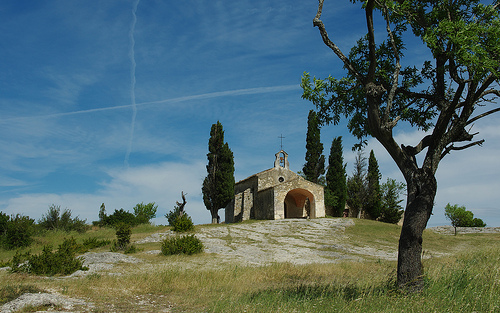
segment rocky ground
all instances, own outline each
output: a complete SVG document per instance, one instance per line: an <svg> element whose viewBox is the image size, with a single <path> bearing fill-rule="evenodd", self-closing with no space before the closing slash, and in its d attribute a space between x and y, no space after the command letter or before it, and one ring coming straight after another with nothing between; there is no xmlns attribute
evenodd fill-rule
<svg viewBox="0 0 500 313"><path fill-rule="evenodd" d="M397 246L360 247L350 244L348 239L344 232L345 228L355 223L350 219L340 219L293 219L226 225L215 227L198 227L196 236L204 243L205 253L215 254L217 262L237 263L242 265L257 266L274 263L287 262L297 264L320 263L331 263L343 260L361 260L365 258L375 258L387 260L397 260ZM36 307L40 306L55 307L61 312L76 312L75 307L88 311L92 310L93 304L80 299L75 299L54 293L28 293L0 307L0 313L6 313L15 312L29 306ZM112 270L116 263L140 263L147 267L147 262L142 259L140 254L133 256L119 253L105 252L98 253L88 252L81 256L89 271L78 271L62 279L75 279L98 272L106 271L110 275L120 275ZM163 233L156 233L135 243L139 248L141 244L160 242L165 238L174 234L170 231ZM500 227L495 228L458 228L457 233L484 232L500 232ZM454 234L454 228L450 226L433 227L433 231L446 234ZM149 250L141 253L150 254L158 254L161 250ZM200 266L194 263L186 266ZM170 312L167 307L161 311Z"/></svg>

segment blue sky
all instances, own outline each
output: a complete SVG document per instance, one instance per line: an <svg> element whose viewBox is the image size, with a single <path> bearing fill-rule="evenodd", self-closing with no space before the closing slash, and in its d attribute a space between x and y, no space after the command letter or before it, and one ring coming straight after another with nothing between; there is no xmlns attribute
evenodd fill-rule
<svg viewBox="0 0 500 313"><path fill-rule="evenodd" d="M304 162L307 115L313 104L301 99L300 78L305 70L318 77L343 76L342 65L323 43L312 22L317 9L317 1L262 1L161 1L157 0L127 1L7 1L0 3L0 56L2 63L0 76L0 210L9 214L22 213L38 220L51 204L59 205L89 222L96 220L101 203L105 203L108 214L120 208L131 211L136 203L156 202L159 206L157 224L166 223L163 215L172 209L183 190L187 195L187 211L197 224L210 222L210 213L202 206L201 183L206 174L206 157L210 126L218 120L223 124L227 141L234 154L237 180L272 167L275 153L280 149L280 135L284 135L283 148L289 153L291 170L300 171ZM473 127L487 140L483 146L451 154L444 159L438 171L438 194L430 226L450 224L444 217L444 207L448 202L464 205L490 226L500 226L500 170L496 160L500 152L500 116L492 116ZM330 3L325 4L323 19L335 40L345 53L365 31L362 12L355 5ZM350 148L355 141L343 124L322 128L322 140L327 154L334 136L343 136L348 175L352 173L354 155ZM383 177L402 178L392 161L380 145L370 139L368 149L374 149ZM395 132L401 143L416 144L422 134L402 124ZM422 62L426 50L418 45L408 48L409 62Z"/></svg>

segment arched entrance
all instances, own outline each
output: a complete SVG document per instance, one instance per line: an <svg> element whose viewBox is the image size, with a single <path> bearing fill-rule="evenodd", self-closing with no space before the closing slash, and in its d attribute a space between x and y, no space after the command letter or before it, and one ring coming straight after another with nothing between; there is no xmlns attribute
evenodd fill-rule
<svg viewBox="0 0 500 313"><path fill-rule="evenodd" d="M315 202L313 194L307 190L299 188L289 191L285 197L284 204L284 208L285 218L304 218L308 216L315 219Z"/></svg>

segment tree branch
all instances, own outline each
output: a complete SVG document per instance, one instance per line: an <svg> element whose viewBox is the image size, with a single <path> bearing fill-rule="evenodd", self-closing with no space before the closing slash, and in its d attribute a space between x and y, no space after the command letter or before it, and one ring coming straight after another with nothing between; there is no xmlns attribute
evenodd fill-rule
<svg viewBox="0 0 500 313"><path fill-rule="evenodd" d="M466 125L468 125L484 117L497 112L500 111L500 108L495 108L497 109L494 109L479 115L473 118L466 122Z"/></svg>
<svg viewBox="0 0 500 313"><path fill-rule="evenodd" d="M486 141L483 139L460 147L456 147L452 144L445 149L441 155L440 159L442 159L453 150L457 151L460 150L464 150L473 146L478 145L480 146Z"/></svg>
<svg viewBox="0 0 500 313"><path fill-rule="evenodd" d="M404 151L408 154L412 156L414 156L418 154L423 150L429 146L433 140L431 135L428 135L423 138L422 139L415 147L411 146L405 146L403 145L401 146Z"/></svg>
<svg viewBox="0 0 500 313"><path fill-rule="evenodd" d="M317 14L313 20L313 26L318 27L319 30L324 43L337 55L344 64L347 70L353 75L360 81L363 82L365 79L353 66L348 58L345 56L337 45L331 41L326 30L324 23L320 20L322 12L323 4L324 0L318 0L319 2Z"/></svg>
<svg viewBox="0 0 500 313"><path fill-rule="evenodd" d="M395 69L393 75L393 79L391 87L388 95L387 104L385 112L383 119L383 123L385 127L394 128L400 118L399 116L390 123L389 124L390 111L391 111L394 98L398 85L398 80L400 72L401 66L400 62L400 58L395 42L393 34L391 30L388 14L388 9L384 4L383 9L384 17L386 21L386 29L391 41L391 45L395 56Z"/></svg>

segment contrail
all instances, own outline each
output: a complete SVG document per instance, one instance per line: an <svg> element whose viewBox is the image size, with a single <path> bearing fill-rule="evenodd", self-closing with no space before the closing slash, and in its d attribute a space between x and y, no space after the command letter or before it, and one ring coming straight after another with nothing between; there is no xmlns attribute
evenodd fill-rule
<svg viewBox="0 0 500 313"><path fill-rule="evenodd" d="M128 169L129 165L129 159L132 148L134 134L135 128L135 124L137 112L137 108L135 96L135 87L136 81L135 72L136 68L135 55L135 42L134 35L135 27L137 20L136 12L140 0L136 0L134 4L132 10L132 15L133 17L129 33L130 45L130 49L129 54L131 65L130 76L131 80L130 97L131 95L132 117L131 124L130 137L129 142L124 161L124 164Z"/></svg>
<svg viewBox="0 0 500 313"><path fill-rule="evenodd" d="M0 120L0 123L15 121L19 121L31 119L48 118L54 118L75 115L122 109L127 109L140 106L168 104L173 104L188 101L209 99L223 97L259 94L263 94L296 90L300 90L300 86L297 84L292 85L287 85L264 87L260 87L223 91L187 96L159 100L132 104L114 106L67 112L33 116L15 117L3 119Z"/></svg>

